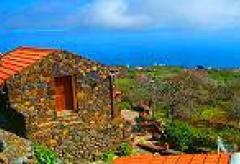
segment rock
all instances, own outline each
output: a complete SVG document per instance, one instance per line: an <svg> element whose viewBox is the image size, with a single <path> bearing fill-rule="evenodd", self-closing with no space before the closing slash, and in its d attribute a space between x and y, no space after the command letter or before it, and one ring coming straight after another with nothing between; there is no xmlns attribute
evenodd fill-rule
<svg viewBox="0 0 240 164"><path fill-rule="evenodd" d="M3 147L5 147L4 151L0 152L0 160L4 161L4 163L14 163L15 160L23 163L27 160L29 156L30 159L33 155L32 151L31 150L31 145L30 141L27 140L19 137L14 134L11 133L0 129L0 138L1 138L3 142L2 143Z"/></svg>
<svg viewBox="0 0 240 164"><path fill-rule="evenodd" d="M7 145L5 141L4 140L0 140L0 152L2 152L6 149Z"/></svg>
<svg viewBox="0 0 240 164"><path fill-rule="evenodd" d="M63 164L62 159L61 161L58 157L57 159L57 164Z"/></svg>
<svg viewBox="0 0 240 164"><path fill-rule="evenodd" d="M25 157L20 157L14 160L14 164L27 164L28 162L28 158L24 156Z"/></svg>

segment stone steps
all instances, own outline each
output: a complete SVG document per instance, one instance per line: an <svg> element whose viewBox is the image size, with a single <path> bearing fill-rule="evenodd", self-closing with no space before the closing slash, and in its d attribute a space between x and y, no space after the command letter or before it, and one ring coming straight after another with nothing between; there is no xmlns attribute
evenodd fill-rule
<svg viewBox="0 0 240 164"><path fill-rule="evenodd" d="M79 117L76 113L72 113L67 115L58 116L56 120L52 121L53 120L39 124L36 124L32 126L37 126L40 130L41 128L41 131L48 128L51 128L56 125L64 125L79 124L83 122L80 119L79 121Z"/></svg>
<svg viewBox="0 0 240 164"><path fill-rule="evenodd" d="M57 120L63 120L61 119L66 120L76 118L78 118L79 117L77 113L72 113L66 112L68 113L63 112L65 113L57 114Z"/></svg>
<svg viewBox="0 0 240 164"><path fill-rule="evenodd" d="M58 121L70 121L79 119L79 117L77 116L66 116L68 117L63 117L55 119Z"/></svg>
<svg viewBox="0 0 240 164"><path fill-rule="evenodd" d="M53 122L45 123L38 126L39 130L35 132L34 131L34 135L37 135L42 133L43 134L50 134L50 133L53 129L53 127L57 125L62 126L60 125L65 126L70 126L77 125L81 126L80 123L81 125L82 121L74 121L67 123L60 123L56 121Z"/></svg>
<svg viewBox="0 0 240 164"><path fill-rule="evenodd" d="M68 125L81 124L83 122L81 121L72 121L72 122L61 124L62 125L67 126Z"/></svg>

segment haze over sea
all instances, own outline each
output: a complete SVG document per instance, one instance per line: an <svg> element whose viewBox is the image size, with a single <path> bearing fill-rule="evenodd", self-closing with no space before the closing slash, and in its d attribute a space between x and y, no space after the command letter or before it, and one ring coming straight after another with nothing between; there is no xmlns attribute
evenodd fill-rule
<svg viewBox="0 0 240 164"><path fill-rule="evenodd" d="M65 49L76 53L105 64L112 65L148 66L156 64L177 65L187 67L193 67L197 65L203 65L207 67L213 67L217 68L222 67L227 68L240 67L240 38L229 33L220 34L216 33L207 34L205 33L182 31L176 31L173 30L161 32L153 31L149 32L147 31L122 33L89 31L80 32L68 31L22 31L0 32L0 51L5 52L22 45Z"/></svg>

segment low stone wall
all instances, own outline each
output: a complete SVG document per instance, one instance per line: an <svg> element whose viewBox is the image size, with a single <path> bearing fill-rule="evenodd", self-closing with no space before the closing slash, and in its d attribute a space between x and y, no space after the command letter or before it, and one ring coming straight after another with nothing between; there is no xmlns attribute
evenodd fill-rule
<svg viewBox="0 0 240 164"><path fill-rule="evenodd" d="M44 131L40 131L37 133L33 134L34 140L44 143L58 153L60 157L64 162L68 163L81 161L84 159L90 161L92 161L100 159L103 152L116 147L120 145L124 141L128 142L128 139L130 135L130 132L126 125L116 123L112 123L104 126L100 126L95 124L91 126L85 126L85 127L81 124L77 124L65 125L59 122L57 123L45 125L48 127L43 127Z"/></svg>
<svg viewBox="0 0 240 164"><path fill-rule="evenodd" d="M13 163L18 161L19 162L23 162L25 161L31 164L31 163L35 163L31 147L31 142L23 138L21 138L12 133L0 129L0 140L3 141L4 148L2 152L0 152L0 163Z"/></svg>

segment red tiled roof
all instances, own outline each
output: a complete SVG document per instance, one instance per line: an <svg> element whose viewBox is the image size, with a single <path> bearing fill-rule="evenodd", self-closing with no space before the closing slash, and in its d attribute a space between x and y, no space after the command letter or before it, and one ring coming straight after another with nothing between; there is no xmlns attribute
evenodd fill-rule
<svg viewBox="0 0 240 164"><path fill-rule="evenodd" d="M28 47L20 47L18 48L5 54L0 60L0 86L4 84L4 82L8 79L13 75L18 73L24 69L28 67L42 59L58 51L59 50L51 49L38 48Z"/></svg>
<svg viewBox="0 0 240 164"><path fill-rule="evenodd" d="M115 159L113 163L116 164L229 164L230 162L230 154L191 154L193 155L188 154L173 156L162 156L158 155L154 156L149 154L144 154L135 156L127 157L123 157Z"/></svg>

